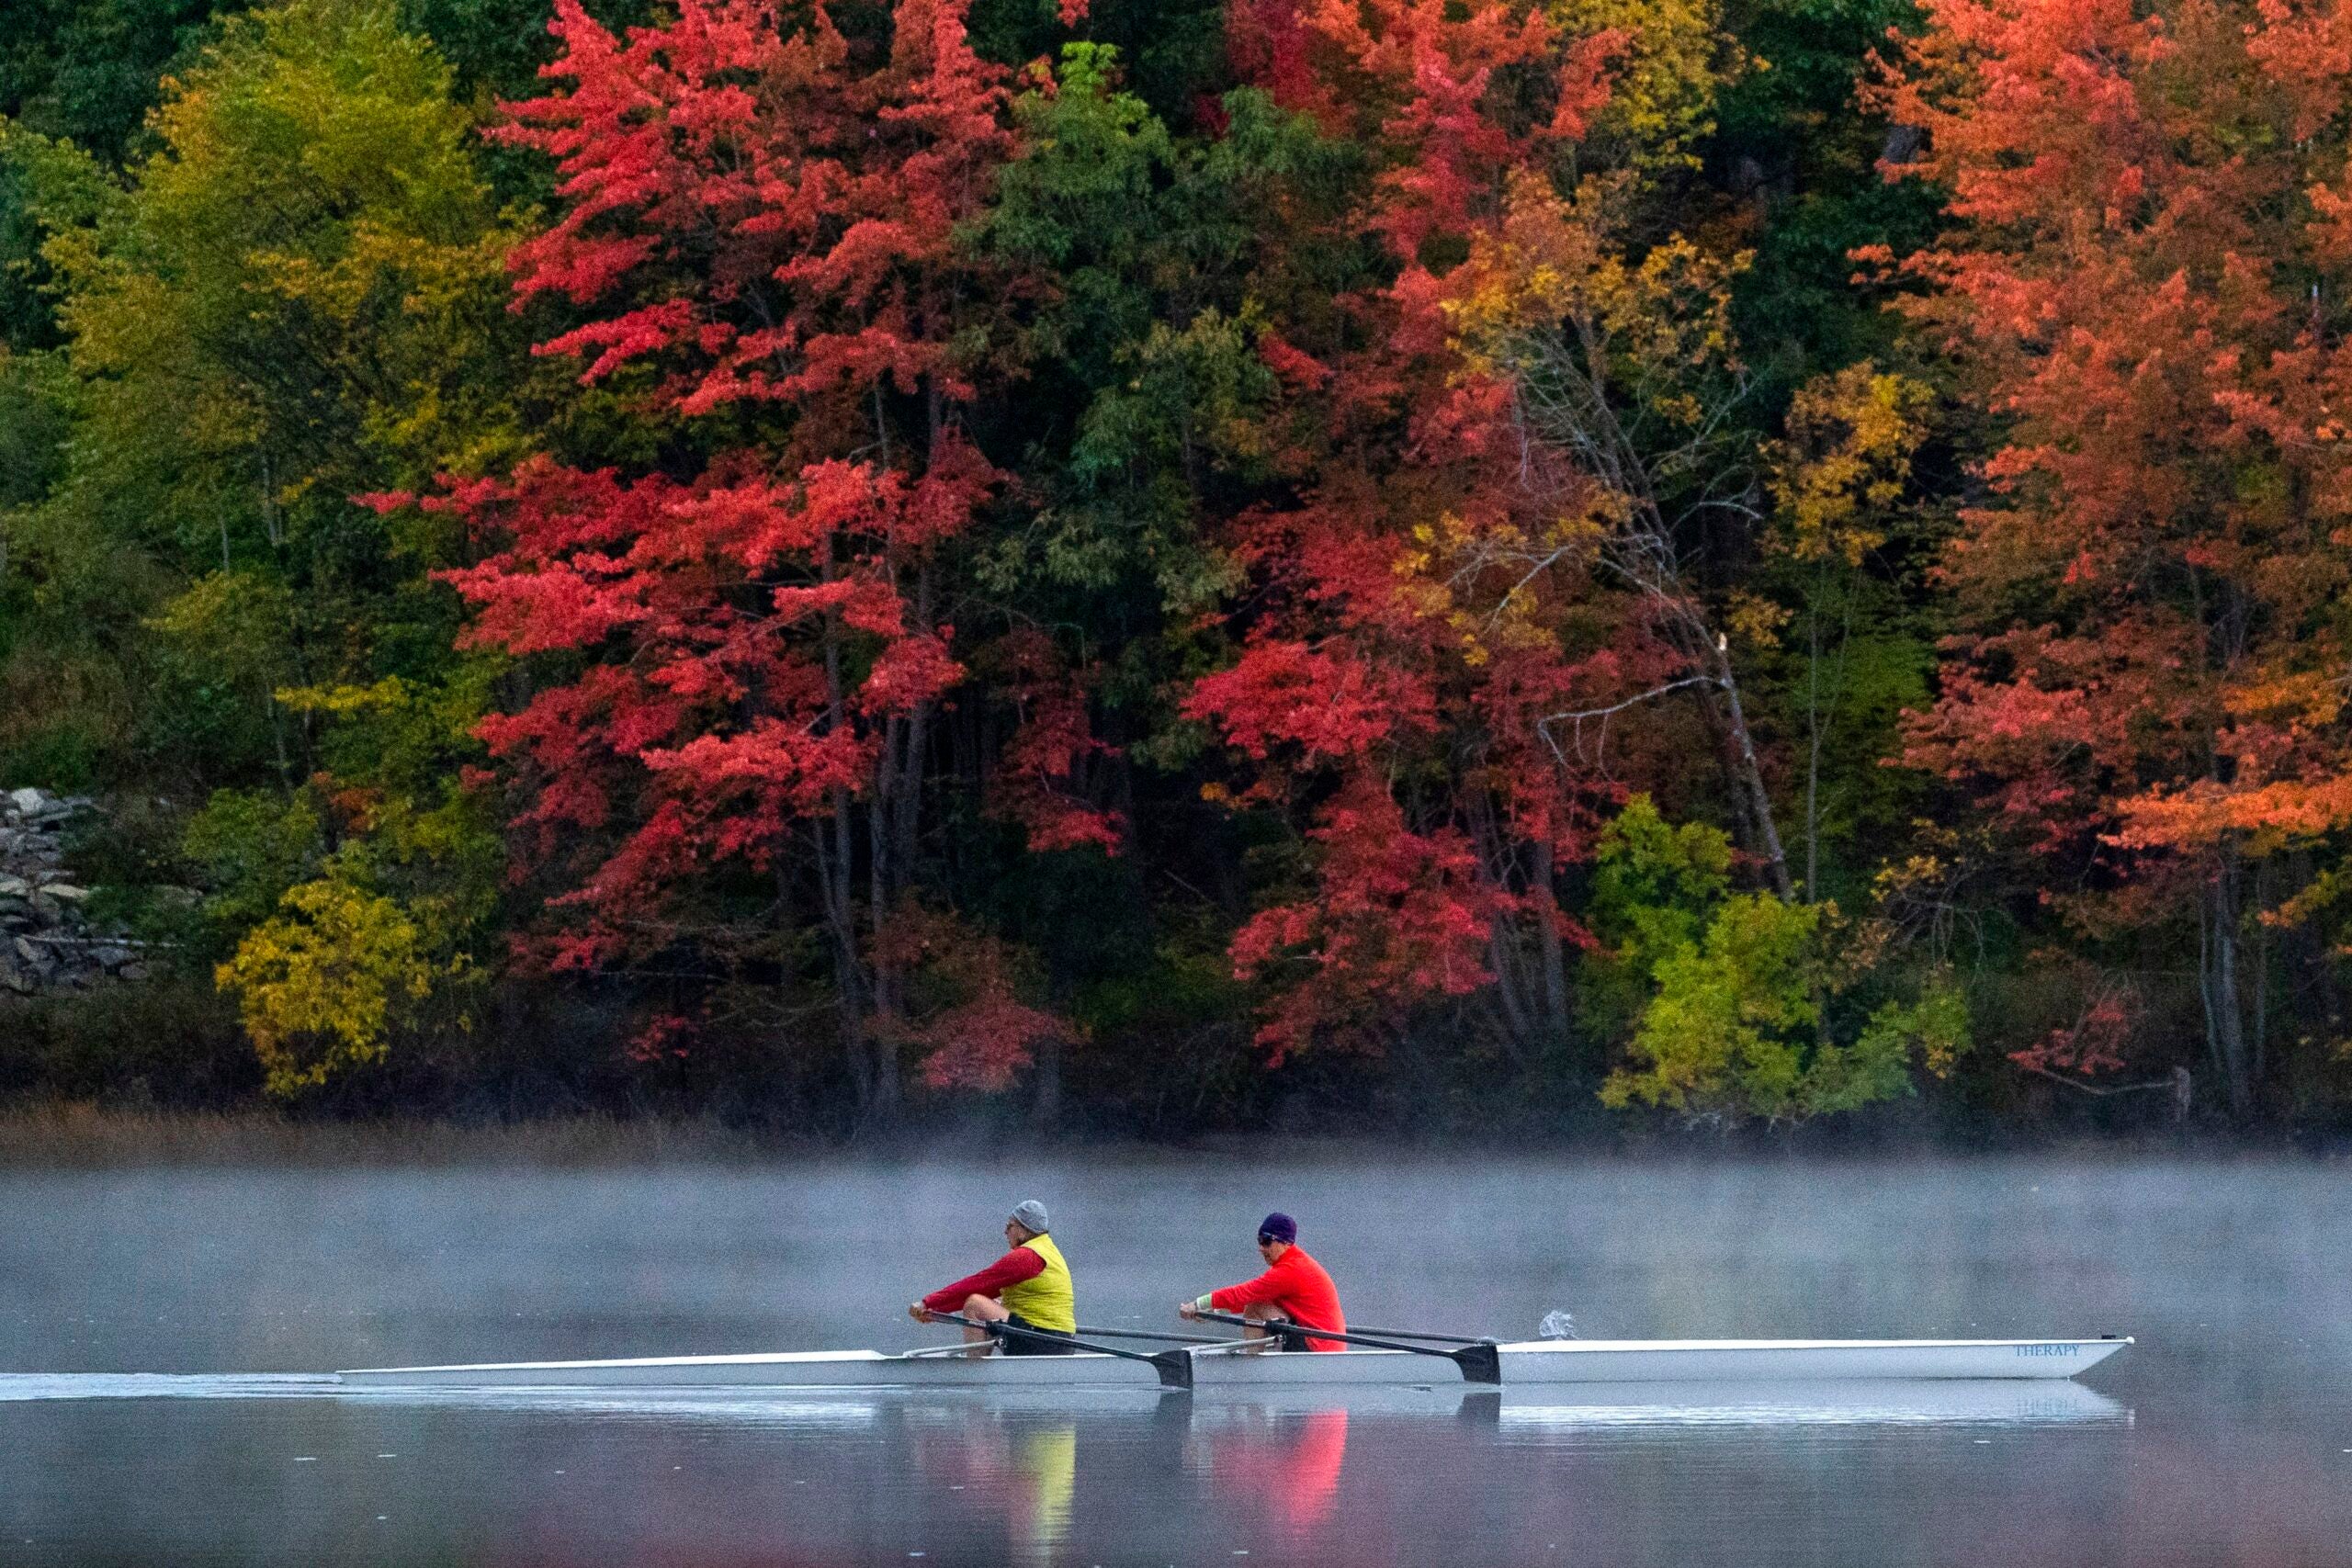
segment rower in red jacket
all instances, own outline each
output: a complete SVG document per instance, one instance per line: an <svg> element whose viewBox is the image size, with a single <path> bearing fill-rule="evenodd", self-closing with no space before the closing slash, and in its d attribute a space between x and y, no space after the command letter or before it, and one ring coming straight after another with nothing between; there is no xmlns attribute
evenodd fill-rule
<svg viewBox="0 0 2352 1568"><path fill-rule="evenodd" d="M1253 1325L1245 1331L1250 1337L1262 1337L1271 1331L1262 1325L1283 1321L1306 1328L1346 1332L1346 1324L1335 1286L1326 1269L1296 1244L1296 1224L1288 1214L1273 1213L1261 1223L1257 1238L1259 1251L1269 1266L1261 1275L1241 1284L1226 1287L1179 1305L1179 1315L1189 1320L1204 1311L1238 1312ZM1285 1335L1283 1349L1345 1350L1343 1341Z"/></svg>

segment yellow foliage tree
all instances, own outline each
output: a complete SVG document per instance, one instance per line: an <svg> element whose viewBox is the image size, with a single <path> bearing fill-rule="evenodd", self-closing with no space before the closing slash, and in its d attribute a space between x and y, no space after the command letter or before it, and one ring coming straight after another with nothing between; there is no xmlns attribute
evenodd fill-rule
<svg viewBox="0 0 2352 1568"><path fill-rule="evenodd" d="M1724 25L1721 6L1713 0L1549 0L1546 14L1570 32L1588 35L1614 29L1626 39L1609 102L1593 126L1587 146L1611 160L1648 172L1699 166L1694 149L1714 131L1717 95L1748 70L1749 62Z"/></svg>
<svg viewBox="0 0 2352 1568"><path fill-rule="evenodd" d="M248 932L232 959L216 969L216 984L238 998L242 1019L265 1069L266 1092L284 1099L325 1082L333 1074L384 1058L393 1029L432 993L436 981L461 969L464 961L435 959L426 936L397 903L330 875L295 887L283 896L279 913Z"/></svg>
<svg viewBox="0 0 2352 1568"><path fill-rule="evenodd" d="M1812 379L1795 394L1787 419L1787 439L1774 445L1771 487L1780 524L1770 546L1802 563L1838 560L1855 567L1886 541L1886 513L1904 498L1911 479L1913 457L1927 434L1923 414L1934 400L1933 390L1922 383L1880 370L1868 361Z"/></svg>

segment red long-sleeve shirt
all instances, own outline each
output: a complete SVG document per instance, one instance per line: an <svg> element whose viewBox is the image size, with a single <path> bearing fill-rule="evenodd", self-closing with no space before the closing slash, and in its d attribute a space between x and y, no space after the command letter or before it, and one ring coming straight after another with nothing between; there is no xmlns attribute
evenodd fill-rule
<svg viewBox="0 0 2352 1568"><path fill-rule="evenodd" d="M1300 1247L1293 1244L1261 1275L1248 1281L1214 1292L1209 1298L1212 1309L1233 1313L1261 1303L1275 1305L1295 1323L1306 1327L1345 1332L1346 1323L1334 1283L1324 1268ZM1306 1343L1317 1351L1339 1351L1347 1348L1343 1341L1309 1338Z"/></svg>
<svg viewBox="0 0 2352 1568"><path fill-rule="evenodd" d="M1004 1289L1042 1274L1046 1265L1040 1254L1026 1247L1014 1247L983 1270L953 1282L923 1297L922 1304L929 1311L960 1313L969 1297L978 1294L998 1299Z"/></svg>

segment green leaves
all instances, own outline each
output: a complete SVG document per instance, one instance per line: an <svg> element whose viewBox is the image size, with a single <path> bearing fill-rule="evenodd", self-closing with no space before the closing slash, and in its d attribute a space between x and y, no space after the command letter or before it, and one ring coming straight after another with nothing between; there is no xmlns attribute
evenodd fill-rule
<svg viewBox="0 0 2352 1568"><path fill-rule="evenodd" d="M465 974L503 883L503 845L458 782L491 669L454 652L455 605L426 576L462 539L390 523L355 498L510 461L528 446L517 402L533 375L522 326L510 316L503 256L518 232L494 202L449 71L427 40L401 28L393 0L288 0L227 21L163 88L147 150L119 186L75 148L0 122L0 213L40 242L39 265L0 233L0 311L20 337L40 328L17 302L47 289L62 347L0 358L0 407L28 410L0 441L0 613L30 634L0 637L0 689L31 696L0 717L0 757L57 784L70 773L211 797L188 824L182 847L211 894L203 912L279 1092L368 1058L421 977ZM305 1031L341 1044L291 1066Z"/></svg>
<svg viewBox="0 0 2352 1568"><path fill-rule="evenodd" d="M1696 944L1711 912L1728 889L1732 851L1728 835L1702 823L1668 824L1647 794L1636 794L1602 829L1593 879L1590 920L1594 932L1626 958L1639 964L1653 964L1678 950Z"/></svg>
<svg viewBox="0 0 2352 1568"><path fill-rule="evenodd" d="M1645 988L1626 1050L1628 1062L1606 1079L1600 1098L1614 1110L1643 1104L1696 1120L1792 1122L1851 1111L1912 1092L1911 1064L1917 1055L1939 1070L1967 1044L1967 1010L1956 988L1933 981L1911 1002L1885 1001L1854 1022L1849 996L1870 977L1837 962L1837 945L1853 939L1833 905L1786 903L1767 894L1725 895L1730 843L1720 831L1702 825L1668 826L1646 796L1636 795L1604 832L1595 876L1594 927L1614 947L1603 963L1620 966Z"/></svg>

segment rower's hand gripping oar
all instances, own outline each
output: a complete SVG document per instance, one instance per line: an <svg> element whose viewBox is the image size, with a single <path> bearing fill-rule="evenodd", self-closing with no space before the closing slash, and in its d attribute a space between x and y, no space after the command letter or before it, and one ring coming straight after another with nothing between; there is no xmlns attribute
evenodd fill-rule
<svg viewBox="0 0 2352 1568"><path fill-rule="evenodd" d="M1500 1385L1502 1382L1498 1346L1492 1340L1465 1342L1460 1349L1447 1349L1346 1332L1315 1329L1286 1322L1258 1323L1238 1315L1203 1310L1194 1314L1197 1319L1262 1330L1287 1337L1329 1340L1446 1359L1455 1362L1466 1382Z"/></svg>
<svg viewBox="0 0 2352 1568"><path fill-rule="evenodd" d="M1153 1366L1163 1387L1189 1392L1193 1388L1192 1353L1180 1349L1153 1353L1140 1352L1092 1342L1052 1331L1020 1326L1000 1321L984 1321L949 1313L932 1312L930 1320L981 1330L994 1338L1011 1335L1140 1362Z"/></svg>

